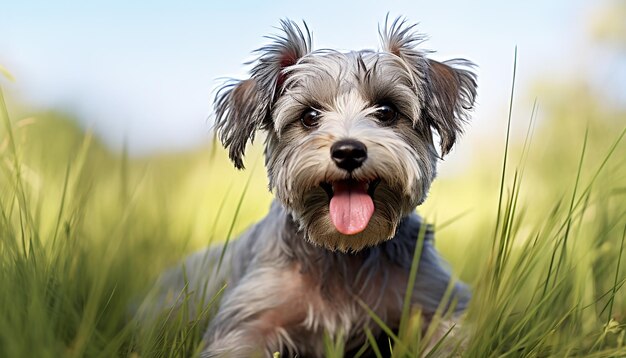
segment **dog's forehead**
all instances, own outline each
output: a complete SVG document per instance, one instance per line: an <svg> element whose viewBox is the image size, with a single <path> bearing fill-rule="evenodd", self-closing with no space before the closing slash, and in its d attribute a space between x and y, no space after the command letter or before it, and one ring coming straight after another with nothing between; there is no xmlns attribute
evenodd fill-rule
<svg viewBox="0 0 626 358"><path fill-rule="evenodd" d="M332 104L336 98L349 92L356 91L360 93L368 100L373 100L374 92L390 92L385 89L401 88L414 88L415 80L411 72L401 58L391 53L368 50L341 52L333 50L317 50L304 56L294 65L285 70L284 94L295 98L300 104L317 105Z"/></svg>
<svg viewBox="0 0 626 358"><path fill-rule="evenodd" d="M347 112L354 113L355 109L365 110L369 107L373 107L381 100L389 101L409 114L417 113L415 107L418 103L415 90L415 78L401 58L388 52L367 50L344 52L332 50L317 50L304 56L294 65L285 70L286 78L283 91L277 101L274 113L274 125L278 132L299 115L308 107L334 112Z"/></svg>
<svg viewBox="0 0 626 358"><path fill-rule="evenodd" d="M309 75L321 78L333 79L338 81L356 83L361 79L361 75L365 75L368 71L387 72L402 70L404 67L400 58L392 54L385 52L379 52L372 50L366 50L343 52L326 49L314 51L302 57L295 66L288 71L294 75L295 82Z"/></svg>

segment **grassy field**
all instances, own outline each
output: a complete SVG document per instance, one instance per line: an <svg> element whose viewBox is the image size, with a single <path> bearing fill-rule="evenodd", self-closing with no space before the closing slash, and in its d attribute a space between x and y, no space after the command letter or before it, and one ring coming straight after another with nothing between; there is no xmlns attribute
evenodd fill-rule
<svg viewBox="0 0 626 358"><path fill-rule="evenodd" d="M249 151L247 172L235 172L221 149L209 146L194 151L137 158L109 151L96 137L82 131L68 115L51 112L11 118L2 99L0 115L0 357L176 357L197 355L205 316L187 324L175 318L140 327L128 309L143 296L159 272L199 247L229 239L263 216L271 203L258 146ZM474 148L466 170L437 180L420 213L437 227L437 246L460 277L470 283L475 294L463 328L472 334L465 351L467 357L526 356L566 356L609 357L626 356L626 288L626 259L624 251L626 228L626 154L624 108L608 108L598 103L581 87L573 87L540 103L541 120L513 119L530 124L528 133L512 133L508 147L506 132L497 141ZM408 332L393 338L395 356L416 356L421 348ZM328 356L340 356L341 342L328 342Z"/></svg>

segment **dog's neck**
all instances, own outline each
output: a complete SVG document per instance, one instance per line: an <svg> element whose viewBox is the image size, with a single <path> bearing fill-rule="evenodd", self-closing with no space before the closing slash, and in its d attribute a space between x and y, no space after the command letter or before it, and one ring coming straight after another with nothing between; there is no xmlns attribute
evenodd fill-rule
<svg viewBox="0 0 626 358"><path fill-rule="evenodd" d="M275 254L267 256L275 264L279 261L287 267L297 266L304 273L309 273L311 277L315 277L324 293L330 294L337 287L349 288L357 292L364 289L369 283L372 278L395 268L408 272L410 268L418 242L430 243L432 247L433 234L432 230L428 224L425 228L421 218L415 212L403 218L400 222L393 238L371 247L355 252L345 253L329 250L306 239L303 231L299 229L298 224L281 204L274 202L267 217L272 218L273 231L278 237L277 244L279 249L271 251ZM423 241L418 239L419 235L423 235Z"/></svg>
<svg viewBox="0 0 626 358"><path fill-rule="evenodd" d="M285 269L296 268L313 280L314 284L319 286L321 294L332 300L333 294L346 291L357 294L371 287L378 287L382 296L390 277L406 274L410 271L414 255L419 243L423 244L420 251L419 266L415 284L419 289L423 305L434 312L451 279L450 273L441 261L433 245L434 235L431 227L424 223L416 213L412 213L401 220L393 238L382 243L353 253L344 253L330 250L306 240L296 221L280 203L274 201L269 213L261 224L256 226L250 233L251 237L272 237L276 239L270 241L241 241L248 245L261 244L250 249L261 251L258 256L259 263L264 264L270 262L273 267L281 266ZM457 312L465 309L471 295L466 287L460 282L455 281L452 296L458 296ZM255 230L268 230L263 232L255 232Z"/></svg>
<svg viewBox="0 0 626 358"><path fill-rule="evenodd" d="M322 260L345 261L351 259L363 260L364 263L377 262L393 263L404 268L410 267L414 251L420 235L424 235L424 241L433 241L434 234L431 226L427 225L423 229L423 220L418 214L412 213L402 219L397 228L394 237L378 245L366 248L357 252L345 252L333 251L318 245L305 238L305 234L296 221L280 203L274 201L271 210L274 214L283 218L282 229L279 234L281 240L286 244L284 253L290 259L311 263Z"/></svg>

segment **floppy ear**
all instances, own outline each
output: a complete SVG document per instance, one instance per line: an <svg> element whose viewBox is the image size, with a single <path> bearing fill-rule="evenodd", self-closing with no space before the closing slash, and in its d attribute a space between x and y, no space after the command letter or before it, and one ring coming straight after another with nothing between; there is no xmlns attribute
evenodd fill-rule
<svg viewBox="0 0 626 358"><path fill-rule="evenodd" d="M476 75L468 69L463 69L458 67L472 68L475 64L463 59L458 59L441 62L428 59L428 63L425 114L431 126L438 131L441 141L441 152L442 156L450 151L456 140L457 135L462 132L462 123L468 119L468 111L472 109L476 95Z"/></svg>
<svg viewBox="0 0 626 358"><path fill-rule="evenodd" d="M229 157L234 164L236 168L243 170L244 166L242 158L248 141L254 140L254 134L258 127L266 120L267 114L266 106L259 90L255 79L251 78L246 80L227 83L218 90L214 103L216 115L216 125L217 133L223 145L229 152Z"/></svg>
<svg viewBox="0 0 626 358"><path fill-rule="evenodd" d="M423 51L418 50L416 46L425 40L424 36L414 31L415 25L406 25L406 20L399 16L388 27L388 17L385 21L384 29L381 33L383 48L387 51L401 58L408 67L412 73L415 90L422 105L420 117L425 118L429 125L438 131L441 141L441 150L442 156L448 153L452 147L458 134L462 132L461 124L467 119L467 113L473 106L476 94L476 75L469 70L475 65L469 61L461 59L446 61L442 63L426 58Z"/></svg>
<svg viewBox="0 0 626 358"><path fill-rule="evenodd" d="M271 111L276 100L282 92L286 74L286 68L297 63L300 58L310 52L311 44L311 36L305 22L303 31L291 20L281 20L281 28L284 34L269 37L274 42L255 51L258 57L249 63L254 65L247 80L236 81L230 81L221 87L217 92L214 103L216 115L216 124L217 133L222 143L229 153L230 158L238 169L244 169L243 158L247 143L253 141L257 129L268 129L272 127Z"/></svg>

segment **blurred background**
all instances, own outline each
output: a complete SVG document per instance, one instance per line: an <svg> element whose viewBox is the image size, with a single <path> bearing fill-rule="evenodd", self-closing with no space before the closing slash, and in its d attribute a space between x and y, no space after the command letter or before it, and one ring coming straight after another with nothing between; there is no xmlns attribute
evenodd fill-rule
<svg viewBox="0 0 626 358"><path fill-rule="evenodd" d="M337 1L241 1L123 2L118 0L84 2L23 0L0 3L0 84L7 105L0 105L0 357L195 356L205 325L180 323L180 333L158 333L165 327L155 323L153 338L142 337L128 322L129 307L144 295L157 275L196 248L231 239L266 214L271 200L262 160L262 137L247 151L245 171L236 171L219 144L213 141L211 105L214 90L225 77L245 78L251 51L268 42L263 36L276 33L280 18L306 21L313 33L314 47L353 50L378 47L377 28L386 17L404 16L430 38L423 46L437 61L461 56L478 64L478 103L463 137L440 165L440 174L419 213L436 226L436 246L461 278L471 285L475 297L468 312L469 326L481 333L471 339L468 356L626 356L626 308L624 239L626 228L626 0L483 1ZM516 46L517 62L506 170L503 165Z"/></svg>
<svg viewBox="0 0 626 358"><path fill-rule="evenodd" d="M430 38L424 45L436 60L464 57L478 64L479 92L477 107L462 139L440 167L441 174L421 212L432 221L461 220L449 237L466 236L468 226L479 233L494 222L491 216L496 208L516 45L518 52L511 138L513 153L521 151L536 101L531 150L528 159L526 199L547 204L571 191L586 128L589 132L588 164L601 159L626 123L626 1L555 1L501 2L497 1L471 2L395 1L384 5L375 1L252 2L248 1L170 3L157 1L142 5L119 1L78 3L74 2L14 1L3 4L0 19L0 64L11 74L15 81L1 80L29 174L33 187L47 196L59 195L68 165L85 144L84 133L90 133L88 166L94 193L104 193L99 204L112 200L109 191L123 190L137 197L137 205L181 230L194 247L202 245L211 236L223 237L241 230L266 213L271 197L266 188L262 163L258 144L248 151L248 171L236 173L212 138L211 100L221 77L245 77L251 51L266 43L265 35L275 33L280 18L304 19L313 33L314 48L358 49L378 47L378 28L389 11L390 17L404 16ZM459 245L473 245L473 240L452 240L447 251L444 236L441 245L453 261ZM624 166L624 146L618 147L619 159L609 170ZM118 175L125 175L122 187L109 183ZM612 179L623 184L624 171L616 171ZM245 203L236 215L238 200L245 193ZM126 164L122 174L112 169ZM244 188L250 177L250 189ZM236 216L234 228L229 223Z"/></svg>

